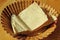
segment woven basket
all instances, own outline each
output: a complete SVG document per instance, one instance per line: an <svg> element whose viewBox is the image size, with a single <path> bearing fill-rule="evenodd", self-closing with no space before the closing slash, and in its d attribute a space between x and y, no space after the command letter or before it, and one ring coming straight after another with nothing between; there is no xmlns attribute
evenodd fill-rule
<svg viewBox="0 0 60 40"><path fill-rule="evenodd" d="M27 40L37 40L45 38L43 37L48 37L48 35L52 33L55 29L56 27L56 23L54 23L50 25L49 26L44 28L45 29L41 30L43 31L36 34L38 35L34 36L29 37L31 36L19 35L15 36L15 34L13 32L11 24L11 16L12 14L16 14L17 15L31 4L34 2L34 1L19 1L15 2L7 6L6 5L6 9L5 7L1 14L1 23L4 28L5 31L6 29L7 33L10 33L13 37L18 38L22 40L26 39ZM53 15L58 16L57 11L54 11L56 10L47 5L40 3L40 1L35 1L35 2L37 2L40 7L44 10L49 13L50 11L52 14ZM44 35L46 36L43 36Z"/></svg>

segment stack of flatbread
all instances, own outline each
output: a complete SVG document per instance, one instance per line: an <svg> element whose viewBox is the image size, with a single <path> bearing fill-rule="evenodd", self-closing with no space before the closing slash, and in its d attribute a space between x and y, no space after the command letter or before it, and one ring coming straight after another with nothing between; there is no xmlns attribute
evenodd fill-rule
<svg viewBox="0 0 60 40"><path fill-rule="evenodd" d="M52 22L56 22L54 21L58 19L53 15L49 13L46 14L40 6L35 2L33 3L21 12L16 16L15 14L12 14L11 19L11 23L14 34L21 32L30 31L40 30L42 27L46 27L48 25L54 23Z"/></svg>

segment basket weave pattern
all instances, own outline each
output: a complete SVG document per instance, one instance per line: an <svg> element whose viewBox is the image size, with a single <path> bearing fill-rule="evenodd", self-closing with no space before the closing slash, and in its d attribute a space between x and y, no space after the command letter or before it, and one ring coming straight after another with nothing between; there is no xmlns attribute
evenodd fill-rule
<svg viewBox="0 0 60 40"><path fill-rule="evenodd" d="M6 8L4 8L4 10L2 11L2 13L1 13L1 23L5 30L7 31L7 33L10 33L11 35L14 36L14 34L12 29L12 26L11 26L11 15L14 14L18 15L19 12L23 11L25 8L27 8L29 5L32 4L34 1L21 1L19 2L19 1L15 2L9 5ZM53 32L55 29L56 28L56 25L54 24L51 25L51 28L48 29L44 32L43 33L38 33L38 35L36 36L29 37L29 36L16 36L16 38L18 38L24 40L25 38L26 40L39 40L39 39L43 39L44 37L47 37L48 35L51 34L51 32ZM56 17L58 17L57 11L49 6L50 6L40 3L40 1L36 1L40 7L42 7L43 9L45 9L49 11L49 13L52 13L52 15L55 15ZM45 36L41 36L41 35L45 35ZM52 30L49 30L49 29L52 29ZM46 33L48 34L46 35ZM50 31L50 32L49 32ZM47 32L48 32L48 33Z"/></svg>

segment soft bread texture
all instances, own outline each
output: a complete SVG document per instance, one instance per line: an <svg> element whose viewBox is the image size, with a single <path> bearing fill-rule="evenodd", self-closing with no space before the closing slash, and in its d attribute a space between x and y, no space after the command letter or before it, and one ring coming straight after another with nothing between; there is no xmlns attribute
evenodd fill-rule
<svg viewBox="0 0 60 40"><path fill-rule="evenodd" d="M11 22L13 30L15 34L18 32L29 31L27 30L32 31L42 26L46 26L54 22L54 20L58 19L53 15L49 15L51 16L48 15L48 16L47 16L43 10L41 10L43 9L39 7L37 3L33 2L35 3L32 4L28 7L18 14L18 15L17 17L14 13L11 17ZM47 17L50 16L49 17L49 18ZM53 19L53 20L52 21L52 19Z"/></svg>
<svg viewBox="0 0 60 40"><path fill-rule="evenodd" d="M25 24L20 20L19 20L18 16L17 16L13 14L11 20L12 18L11 23L15 34L17 32L27 31L29 29L27 29Z"/></svg>
<svg viewBox="0 0 60 40"><path fill-rule="evenodd" d="M26 24L30 29L31 31L37 28L43 24L48 20L47 16L43 11L38 5L38 4L34 2L33 4L32 4L24 10L18 15Z"/></svg>

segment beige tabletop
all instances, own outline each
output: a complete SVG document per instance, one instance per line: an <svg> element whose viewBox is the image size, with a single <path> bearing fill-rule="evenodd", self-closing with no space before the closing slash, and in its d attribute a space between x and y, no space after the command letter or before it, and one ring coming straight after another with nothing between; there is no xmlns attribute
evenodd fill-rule
<svg viewBox="0 0 60 40"><path fill-rule="evenodd" d="M60 0L40 0L42 3L45 3L53 7L54 8L60 13ZM0 24L0 40L17 40L17 39L12 37L9 33L7 34L6 31L4 31L3 27L2 27L2 25ZM0 0L0 15L4 7L5 8L5 6L9 5L11 3L18 0ZM51 34L51 36L48 37L49 37L42 40L49 40L48 38L51 37L51 39L50 40L59 40L60 37L60 31L58 31L59 30L59 27L57 28L58 30L55 31L54 34ZM57 31L57 33L56 32ZM38 0L39 1L39 0ZM1 21L1 20L0 20ZM58 35L59 35L59 36ZM52 37L51 37L52 36Z"/></svg>

